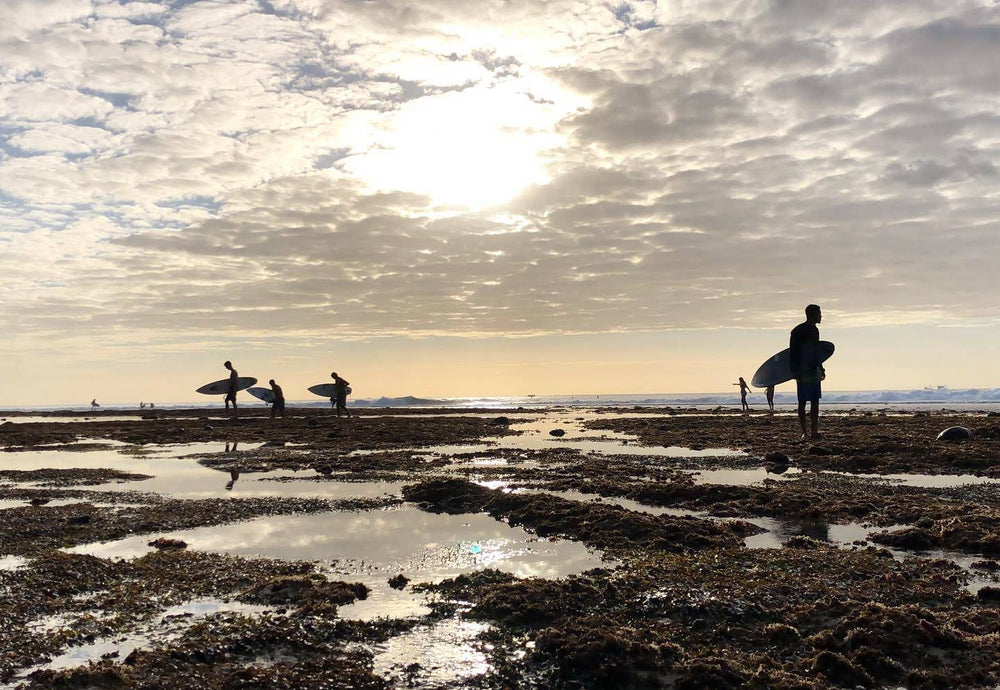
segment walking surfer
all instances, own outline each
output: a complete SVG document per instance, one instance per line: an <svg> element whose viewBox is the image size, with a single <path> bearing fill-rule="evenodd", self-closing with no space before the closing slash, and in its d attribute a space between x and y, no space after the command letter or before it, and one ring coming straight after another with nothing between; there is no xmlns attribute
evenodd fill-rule
<svg viewBox="0 0 1000 690"><path fill-rule="evenodd" d="M281 417L285 418L285 401L281 387L272 379L268 381L274 394L274 399L271 408L270 417L273 419L276 415L280 413Z"/></svg>
<svg viewBox="0 0 1000 690"><path fill-rule="evenodd" d="M230 402L232 403L233 413L233 418L238 419L238 412L236 398L238 387L238 374L231 362L227 360L223 366L230 371L229 382L225 400L225 407L228 412Z"/></svg>
<svg viewBox="0 0 1000 690"><path fill-rule="evenodd" d="M819 401L821 397L821 382L825 377L825 372L818 360L819 331L817 325L821 322L822 316L820 307L811 303L805 309L806 320L791 331L789 345L789 363L797 384L798 414L803 440L811 438L819 438L818 425ZM811 434L807 428L805 408L808 401L810 405Z"/></svg>
<svg viewBox="0 0 1000 690"><path fill-rule="evenodd" d="M334 381L334 395L332 399L336 407L337 416L340 417L342 409L346 413L348 418L352 416L346 405L347 389L350 384L344 379L338 376L337 372L332 372L331 377Z"/></svg>

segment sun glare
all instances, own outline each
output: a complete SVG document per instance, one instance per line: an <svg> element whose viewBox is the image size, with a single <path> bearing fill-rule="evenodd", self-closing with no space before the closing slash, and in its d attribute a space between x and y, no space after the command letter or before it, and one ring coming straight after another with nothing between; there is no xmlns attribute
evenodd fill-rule
<svg viewBox="0 0 1000 690"><path fill-rule="evenodd" d="M346 159L344 168L374 188L382 190L394 189L427 195L437 204L470 208L489 207L511 198L527 185L547 181L541 158L542 149L553 144L554 135L548 113L525 95L497 89L469 89L464 91L419 99L393 115L385 136L376 147L364 154Z"/></svg>

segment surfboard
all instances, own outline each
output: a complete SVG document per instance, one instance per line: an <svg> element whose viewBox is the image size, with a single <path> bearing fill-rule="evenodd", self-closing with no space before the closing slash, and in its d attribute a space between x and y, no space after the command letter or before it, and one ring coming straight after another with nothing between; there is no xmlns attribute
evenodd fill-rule
<svg viewBox="0 0 1000 690"><path fill-rule="evenodd" d="M333 398L335 395L335 384L331 383L327 383L323 384L319 384L309 387L308 391L318 396L328 398ZM346 393L349 395L353 392L349 385L346 389Z"/></svg>
<svg viewBox="0 0 1000 690"><path fill-rule="evenodd" d="M763 388L780 384L796 378L791 371L789 357L790 351L786 348L768 359L758 368L753 377L750 385L757 388ZM835 348L834 343L827 341L820 341L815 345L817 349L816 360L818 364L823 363L833 355Z"/></svg>
<svg viewBox="0 0 1000 690"><path fill-rule="evenodd" d="M209 395L223 395L227 393L229 388L229 378L206 384L195 390L197 393ZM257 383L257 379L253 377L239 377L237 380L237 390L243 390L255 385Z"/></svg>
<svg viewBox="0 0 1000 690"><path fill-rule="evenodd" d="M251 387L247 389L247 393L266 403L273 403L275 399L275 395L272 389L264 387Z"/></svg>

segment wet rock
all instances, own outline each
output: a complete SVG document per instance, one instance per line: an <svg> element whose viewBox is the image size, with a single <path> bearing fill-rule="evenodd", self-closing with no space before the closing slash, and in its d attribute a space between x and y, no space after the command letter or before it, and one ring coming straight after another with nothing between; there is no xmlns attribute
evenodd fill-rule
<svg viewBox="0 0 1000 690"><path fill-rule="evenodd" d="M403 574L401 573L396 576L388 580L388 583L391 588L398 590L402 590L406 587L410 580Z"/></svg>
<svg viewBox="0 0 1000 690"><path fill-rule="evenodd" d="M211 431L215 429L214 428L212 425L205 425L204 427L203 425L203 430L207 431Z"/></svg>
<svg viewBox="0 0 1000 690"><path fill-rule="evenodd" d="M939 539L926 529L914 527L892 532L881 532L873 535L869 538L877 543L900 548L915 550L927 550L939 545Z"/></svg>
<svg viewBox="0 0 1000 690"><path fill-rule="evenodd" d="M92 517L89 515L83 514L85 515L76 515L70 516L66 518L66 523L70 525L87 525L91 523Z"/></svg>
<svg viewBox="0 0 1000 690"><path fill-rule="evenodd" d="M839 653L828 651L823 651L812 660L811 668L813 672L820 673L838 686L852 688L859 686L870 688L875 686L875 682L869 674Z"/></svg>
<svg viewBox="0 0 1000 690"><path fill-rule="evenodd" d="M808 454L815 456L827 456L834 455L835 451L832 449L824 446L818 445L812 445L808 450Z"/></svg>
<svg viewBox="0 0 1000 690"><path fill-rule="evenodd" d="M555 437L561 437L565 436L566 431L560 428L556 428L549 431L549 435Z"/></svg>
<svg viewBox="0 0 1000 690"><path fill-rule="evenodd" d="M803 535L795 535L786 540L782 545L787 548L810 550L815 550L829 547L829 544L820 541L811 537Z"/></svg>
<svg viewBox="0 0 1000 690"><path fill-rule="evenodd" d="M261 447L268 448L280 448L286 446L286 441L280 440L271 440L263 443Z"/></svg>
<svg viewBox="0 0 1000 690"><path fill-rule="evenodd" d="M784 465L786 466L790 464L790 460L787 455L779 451L770 451L763 458L765 463L777 465Z"/></svg>
<svg viewBox="0 0 1000 690"><path fill-rule="evenodd" d="M510 419L504 416L500 416L492 420L491 423L494 426L503 426L505 427L510 425Z"/></svg>
<svg viewBox="0 0 1000 690"><path fill-rule="evenodd" d="M954 441L970 439L973 436L969 429L961 426L952 426L941 431L937 436L937 440L942 441Z"/></svg>
<svg viewBox="0 0 1000 690"><path fill-rule="evenodd" d="M30 500L30 505L38 507L49 503L51 499L45 498L39 498L37 497Z"/></svg>
<svg viewBox="0 0 1000 690"><path fill-rule="evenodd" d="M993 560L985 560L983 561L977 561L972 563L970 567L974 569L981 570L988 572L997 572L1000 568L1000 562Z"/></svg>
<svg viewBox="0 0 1000 690"><path fill-rule="evenodd" d="M316 472L317 472L323 475L329 475L333 473L333 469L330 465L324 465L316 468Z"/></svg>
<svg viewBox="0 0 1000 690"><path fill-rule="evenodd" d="M773 643L785 646L801 644L802 638L799 630L789 625L780 623L776 623L765 626L764 633L768 640Z"/></svg>
<svg viewBox="0 0 1000 690"><path fill-rule="evenodd" d="M983 586L977 593L977 598L981 601L995 603L1000 602L1000 587L990 586Z"/></svg>
<svg viewBox="0 0 1000 690"><path fill-rule="evenodd" d="M158 539L148 542L148 545L160 550L184 549L187 548L188 544L182 540L170 538L158 538Z"/></svg>
<svg viewBox="0 0 1000 690"><path fill-rule="evenodd" d="M358 599L366 599L370 590L362 583L331 582L321 575L314 574L307 576L290 576L274 578L249 589L241 595L241 599L266 604L294 604L308 602L324 601L339 605L346 605Z"/></svg>

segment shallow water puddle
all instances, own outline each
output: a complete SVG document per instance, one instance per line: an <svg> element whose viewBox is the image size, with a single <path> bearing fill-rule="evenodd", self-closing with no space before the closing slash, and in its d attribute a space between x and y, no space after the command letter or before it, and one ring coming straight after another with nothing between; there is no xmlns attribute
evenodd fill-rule
<svg viewBox="0 0 1000 690"><path fill-rule="evenodd" d="M375 647L373 666L374 673L402 686L433 689L440 688L454 688L456 684L483 674L489 670L490 665L476 638L489 628L483 623L464 620L460 617L442 621L430 626L422 626L401 635L396 636Z"/></svg>
<svg viewBox="0 0 1000 690"><path fill-rule="evenodd" d="M11 555L7 555L5 556L0 556L0 570L5 570L10 571L17 570L24 567L29 562L28 559L19 556Z"/></svg>
<svg viewBox="0 0 1000 690"><path fill-rule="evenodd" d="M105 658L123 659L136 649L145 649L177 639L189 628L201 619L211 614L229 612L247 615L259 615L272 609L266 606L224 601L212 598L201 598L170 607L134 632L101 638L89 643L69 648L65 653L54 657L48 662L24 670L18 674L8 687L14 687L35 671L72 668ZM54 631L67 626L71 621L68 616L58 615L44 618L28 626L37 630Z"/></svg>

